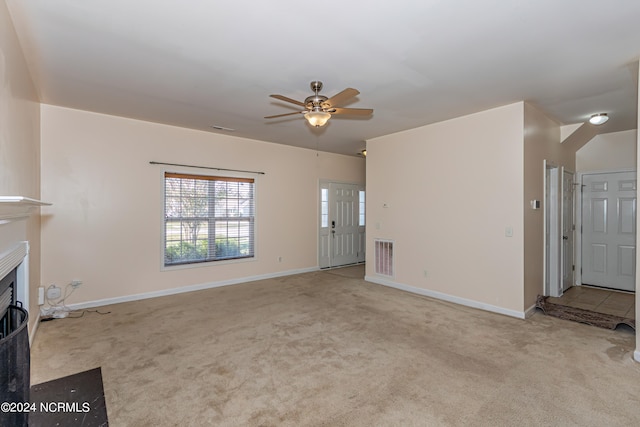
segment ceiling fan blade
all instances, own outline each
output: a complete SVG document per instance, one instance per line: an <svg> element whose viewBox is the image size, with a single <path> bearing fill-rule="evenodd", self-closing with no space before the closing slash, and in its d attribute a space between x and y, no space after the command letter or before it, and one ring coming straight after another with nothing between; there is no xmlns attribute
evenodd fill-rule
<svg viewBox="0 0 640 427"><path fill-rule="evenodd" d="M347 88L325 101L322 106L327 105L330 107L334 107L343 103L347 100L358 95L360 93L358 90L351 88Z"/></svg>
<svg viewBox="0 0 640 427"><path fill-rule="evenodd" d="M361 115L369 115L373 113L373 109L351 108L333 108L328 111L332 114Z"/></svg>
<svg viewBox="0 0 640 427"><path fill-rule="evenodd" d="M305 104L299 101L286 97L282 95L273 94L269 96L273 98L274 98L287 102L295 104L300 106L305 107Z"/></svg>
<svg viewBox="0 0 640 427"><path fill-rule="evenodd" d="M299 114L304 113L304 111L300 112L297 112L281 114L277 115L267 116L263 117L266 119L282 117L287 116Z"/></svg>

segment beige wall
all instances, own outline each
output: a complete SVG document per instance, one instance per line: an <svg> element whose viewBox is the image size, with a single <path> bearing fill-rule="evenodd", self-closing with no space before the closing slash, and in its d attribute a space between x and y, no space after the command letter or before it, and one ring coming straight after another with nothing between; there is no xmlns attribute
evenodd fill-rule
<svg viewBox="0 0 640 427"><path fill-rule="evenodd" d="M468 302L475 302L514 314L523 313L523 115L524 103L510 105L367 141L367 279L439 294ZM394 240L395 277L389 280L374 273L373 244L375 237ZM506 227L513 227L513 237L505 237Z"/></svg>
<svg viewBox="0 0 640 427"><path fill-rule="evenodd" d="M605 170L608 171L624 169L636 169L636 154L637 130L624 131L598 135L577 151L576 156L576 169L578 172L601 171Z"/></svg>
<svg viewBox="0 0 640 427"><path fill-rule="evenodd" d="M545 161L559 168L563 167L569 171L575 171L575 157L571 149L560 143L561 133L559 123L549 118L544 112L530 104L525 104L524 113L524 201L523 199L525 236L524 243L524 308L528 309L535 304L537 296L544 294L544 240L545 226L544 222L545 202L545 191L544 187L545 173ZM534 200L540 201L540 209L533 210L530 203Z"/></svg>
<svg viewBox="0 0 640 427"><path fill-rule="evenodd" d="M43 252L42 275L44 283L64 286L74 279L83 280L83 285L73 294L67 303L84 303L148 293L157 293L176 288L226 282L317 268L317 225L318 187L320 179L359 183L365 181L365 164L362 158L325 153L211 133L51 106L42 105L42 196L55 204L50 208L43 208L42 235ZM257 176L257 259L253 261L210 265L162 272L162 185L163 167L148 163L154 161L266 172ZM168 170L184 170L170 166Z"/></svg>
<svg viewBox="0 0 640 427"><path fill-rule="evenodd" d="M36 93L32 82L5 2L0 3L0 196L22 196L40 199L40 153L39 140L40 118L39 106ZM37 310L37 288L40 282L40 252L39 217L37 213L28 220L22 220L0 225L0 253L12 247L19 241L29 240L30 246L30 264L29 272L30 300L28 304L30 314L30 330L34 327Z"/></svg>

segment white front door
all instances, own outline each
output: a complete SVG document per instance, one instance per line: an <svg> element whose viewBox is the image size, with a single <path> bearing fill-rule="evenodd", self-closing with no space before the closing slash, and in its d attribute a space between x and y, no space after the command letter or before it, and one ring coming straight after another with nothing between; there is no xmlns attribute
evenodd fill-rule
<svg viewBox="0 0 640 427"><path fill-rule="evenodd" d="M561 256L562 282L562 292L566 291L573 285L574 277L574 184L574 174L563 169L562 178L562 233Z"/></svg>
<svg viewBox="0 0 640 427"><path fill-rule="evenodd" d="M319 260L320 268L325 268L357 263L364 260L364 215L360 214L364 207L364 190L357 185L353 184L322 182L320 186L320 216L319 239Z"/></svg>
<svg viewBox="0 0 640 427"><path fill-rule="evenodd" d="M582 283L621 290L635 291L636 193L636 172L616 172L614 173L603 173L585 174L582 178Z"/></svg>

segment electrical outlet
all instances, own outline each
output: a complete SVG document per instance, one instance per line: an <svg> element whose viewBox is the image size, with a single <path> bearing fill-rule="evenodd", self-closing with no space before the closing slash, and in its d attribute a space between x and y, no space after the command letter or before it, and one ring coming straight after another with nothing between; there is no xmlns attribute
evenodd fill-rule
<svg viewBox="0 0 640 427"><path fill-rule="evenodd" d="M283 259L282 256L279 256L278 258L278 262L281 263Z"/></svg>
<svg viewBox="0 0 640 427"><path fill-rule="evenodd" d="M38 287L38 305L44 305L45 299L45 289L43 286L39 286L41 287Z"/></svg>
<svg viewBox="0 0 640 427"><path fill-rule="evenodd" d="M71 281L71 286L75 289L76 289L82 285L84 283L80 280L78 280L76 279Z"/></svg>

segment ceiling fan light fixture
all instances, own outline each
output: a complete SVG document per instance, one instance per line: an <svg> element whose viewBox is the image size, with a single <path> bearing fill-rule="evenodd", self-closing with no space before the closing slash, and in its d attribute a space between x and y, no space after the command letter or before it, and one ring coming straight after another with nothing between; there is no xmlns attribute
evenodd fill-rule
<svg viewBox="0 0 640 427"><path fill-rule="evenodd" d="M266 116L265 119L279 118L292 115L303 114L305 118L311 126L318 127L323 127L334 114L348 115L369 116L373 113L373 109L353 108L338 107L344 104L347 100L352 99L360 93L357 89L347 88L329 98L318 93L322 88L322 82L318 81L313 81L310 85L315 94L308 97L302 102L282 95L274 94L270 95L270 97L296 105L300 107L305 107L303 111Z"/></svg>
<svg viewBox="0 0 640 427"><path fill-rule="evenodd" d="M594 125L601 125L607 122L609 119L608 115L605 113L597 113L599 114L595 114L590 117L589 122Z"/></svg>
<svg viewBox="0 0 640 427"><path fill-rule="evenodd" d="M330 118L331 114L327 112L318 109L316 110L310 111L304 114L305 119L309 122L309 124L315 127L320 127L325 125Z"/></svg>

